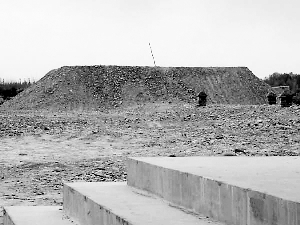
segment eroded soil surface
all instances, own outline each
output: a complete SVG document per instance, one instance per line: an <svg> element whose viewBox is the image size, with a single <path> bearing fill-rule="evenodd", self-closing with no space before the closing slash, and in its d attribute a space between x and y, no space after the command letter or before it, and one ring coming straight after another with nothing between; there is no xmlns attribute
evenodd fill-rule
<svg viewBox="0 0 300 225"><path fill-rule="evenodd" d="M155 103L103 112L86 112L82 111L64 112L0 111L0 206L11 205L62 205L62 182L85 181L126 181L126 158L130 156L176 156L217 155L256 156L271 156L300 155L300 108L296 106L285 108L278 106L247 106L213 105L201 108L186 104ZM0 224L2 222L0 209Z"/></svg>

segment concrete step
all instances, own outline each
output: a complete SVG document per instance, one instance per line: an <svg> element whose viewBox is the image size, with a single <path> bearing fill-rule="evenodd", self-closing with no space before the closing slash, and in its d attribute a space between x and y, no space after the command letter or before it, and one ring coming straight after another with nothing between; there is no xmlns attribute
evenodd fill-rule
<svg viewBox="0 0 300 225"><path fill-rule="evenodd" d="M80 183L69 183L64 185L64 211L72 218L76 219L81 225L109 225L107 224L120 225L128 224L133 225L193 225L219 225L222 224L197 215L193 215L179 208L174 207L165 201L152 195L150 195L146 192L127 186L125 182L108 182L86 183L78 182Z"/></svg>
<svg viewBox="0 0 300 225"><path fill-rule="evenodd" d="M127 165L128 173L127 181L128 185L145 190L163 198L172 203L186 208L196 213L200 213L215 219L229 224L244 225L261 225L265 224L300 225L300 157L230 157L150 157L130 158Z"/></svg>
<svg viewBox="0 0 300 225"><path fill-rule="evenodd" d="M75 225L77 224L62 212L62 207L58 206L12 206L8 207L4 207L4 225Z"/></svg>

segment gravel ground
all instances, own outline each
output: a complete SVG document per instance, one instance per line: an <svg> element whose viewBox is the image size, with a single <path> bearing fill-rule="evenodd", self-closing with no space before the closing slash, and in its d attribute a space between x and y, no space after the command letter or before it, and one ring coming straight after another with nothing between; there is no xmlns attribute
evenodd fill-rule
<svg viewBox="0 0 300 225"><path fill-rule="evenodd" d="M196 107L192 105L180 103L149 103L149 104L133 106L129 108L119 108L105 112L94 112L76 111L72 112L0 111L0 206L11 205L62 205L62 182L83 181L126 181L126 158L130 156L184 156L207 155L260 156L294 156L300 154L300 107L281 108L280 106L270 106L210 105L206 107ZM2 220L0 211L0 225Z"/></svg>

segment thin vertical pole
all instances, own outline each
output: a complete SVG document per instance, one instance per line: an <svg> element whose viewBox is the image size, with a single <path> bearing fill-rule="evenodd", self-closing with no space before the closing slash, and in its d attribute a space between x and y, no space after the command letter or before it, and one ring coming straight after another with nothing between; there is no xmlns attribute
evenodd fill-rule
<svg viewBox="0 0 300 225"><path fill-rule="evenodd" d="M149 41L149 45L151 52L151 53L154 63L154 64L156 68L156 65L154 57L150 43Z"/></svg>

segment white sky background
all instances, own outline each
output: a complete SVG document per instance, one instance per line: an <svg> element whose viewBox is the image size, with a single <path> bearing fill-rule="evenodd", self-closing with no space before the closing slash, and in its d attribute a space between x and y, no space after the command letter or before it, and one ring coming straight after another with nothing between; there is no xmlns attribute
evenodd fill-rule
<svg viewBox="0 0 300 225"><path fill-rule="evenodd" d="M38 80L51 70L67 65L142 65L154 66L148 43L151 43L157 66L247 66L256 76L263 78L275 72L288 72L300 73L300 0L294 0L123 0L0 0L0 77L6 80L33 79Z"/></svg>

